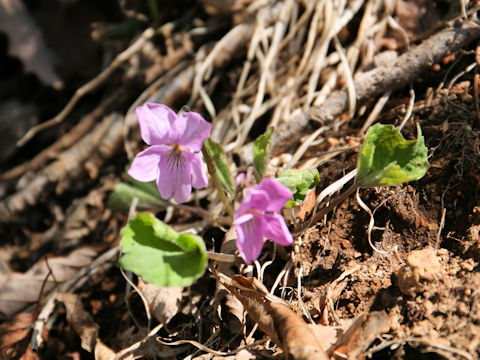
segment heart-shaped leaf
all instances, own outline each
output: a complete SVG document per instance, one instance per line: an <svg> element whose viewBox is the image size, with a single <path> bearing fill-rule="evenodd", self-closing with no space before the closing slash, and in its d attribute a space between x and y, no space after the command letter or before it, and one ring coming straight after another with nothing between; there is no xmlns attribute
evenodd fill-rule
<svg viewBox="0 0 480 360"><path fill-rule="evenodd" d="M360 152L357 165L358 171L357 183L361 187L371 187L389 185L394 185L422 178L425 175L428 163L427 158L428 149L425 146L424 141L419 124L417 127L417 140L405 140L397 128L391 125L377 124L369 128L362 148Z"/></svg>
<svg viewBox="0 0 480 360"><path fill-rule="evenodd" d="M191 234L180 234L150 214L142 213L131 219L122 230L122 237L120 243L124 254L119 261L122 268L131 271L142 278L146 282L152 283L160 287L170 287L189 286L204 273L207 262L207 257L204 243L201 237Z"/></svg>
<svg viewBox="0 0 480 360"><path fill-rule="evenodd" d="M285 205L285 207L290 208L300 205L304 200L307 193L311 190L318 184L319 180L319 174L317 168L310 168L306 169L298 169L284 170L280 172L277 180L292 191L293 197Z"/></svg>

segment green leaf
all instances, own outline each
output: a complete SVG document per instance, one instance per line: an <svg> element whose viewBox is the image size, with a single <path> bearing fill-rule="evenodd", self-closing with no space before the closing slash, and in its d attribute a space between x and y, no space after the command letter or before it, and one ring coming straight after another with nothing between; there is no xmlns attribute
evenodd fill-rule
<svg viewBox="0 0 480 360"><path fill-rule="evenodd" d="M271 136L273 132L274 128L269 128L264 134L260 136L254 141L253 156L254 162L254 166L259 176L260 180L263 178L266 169L270 158L271 144Z"/></svg>
<svg viewBox="0 0 480 360"><path fill-rule="evenodd" d="M124 254L119 261L121 267L134 273L139 276L145 281L161 287L172 287L189 286L204 273L207 262L207 256L205 246L201 237L191 234L180 234L150 214L142 213L131 219L122 230L122 237L120 243Z"/></svg>
<svg viewBox="0 0 480 360"><path fill-rule="evenodd" d="M161 198L156 187L153 183L141 183L143 186L131 185L124 183L119 183L115 185L114 191L110 194L108 202L108 207L115 212L127 211L128 210L133 199L135 196L138 200L137 209L163 209L167 204L167 202Z"/></svg>
<svg viewBox="0 0 480 360"><path fill-rule="evenodd" d="M422 178L425 175L428 163L427 158L428 149L425 146L421 130L419 125L417 125L417 140L405 140L397 128L391 125L376 124L368 129L365 141L359 155L357 166L358 170L357 182L360 187L371 187L389 185L394 185Z"/></svg>
<svg viewBox="0 0 480 360"><path fill-rule="evenodd" d="M317 168L309 168L300 170L296 169L286 170L281 171L277 180L292 191L294 197L286 203L285 207L289 208L299 206L304 200L309 191L317 185L319 181L319 174Z"/></svg>
<svg viewBox="0 0 480 360"><path fill-rule="evenodd" d="M228 193L233 194L235 193L235 188L233 178L228 166L226 157L223 149L221 145L217 143L210 139L205 140L205 146L210 154L216 170L216 174L219 181L223 187Z"/></svg>

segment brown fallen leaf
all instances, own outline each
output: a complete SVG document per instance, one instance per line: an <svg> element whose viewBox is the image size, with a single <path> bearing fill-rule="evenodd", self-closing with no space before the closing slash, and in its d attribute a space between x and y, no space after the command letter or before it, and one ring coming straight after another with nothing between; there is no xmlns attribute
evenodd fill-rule
<svg viewBox="0 0 480 360"><path fill-rule="evenodd" d="M33 352L31 347L30 336L32 329L32 325L35 320L35 315L28 313L19 313L10 321L0 325L0 358L3 359L36 360L39 358L37 353ZM44 331L44 335L46 335L46 331Z"/></svg>
<svg viewBox="0 0 480 360"><path fill-rule="evenodd" d="M257 323L259 328L271 338L280 347L295 360L327 360L328 356L322 347L313 330L292 310L285 301L269 293L265 286L256 279L235 275L232 280L225 276L218 277L222 284L238 298L242 303L249 316Z"/></svg>
<svg viewBox="0 0 480 360"><path fill-rule="evenodd" d="M75 331L81 338L81 347L88 352L93 352L97 341L98 330L99 328L91 316L84 308L79 296L75 294L65 293L60 293L56 298L64 304L67 312L67 320L72 326Z"/></svg>
<svg viewBox="0 0 480 360"><path fill-rule="evenodd" d="M280 303L271 302L270 305L275 327L283 343L284 352L292 355L295 360L311 360L315 359L320 360L329 358L323 349L318 338L316 336L314 331L306 324L304 320L286 306Z"/></svg>
<svg viewBox="0 0 480 360"><path fill-rule="evenodd" d="M330 347L328 354L336 359L356 359L361 358L361 356L375 339L382 333L387 331L391 328L390 318L385 311L374 311L367 314L363 314L357 317L349 328L337 339L337 343Z"/></svg>
<svg viewBox="0 0 480 360"><path fill-rule="evenodd" d="M151 313L156 320L165 325L178 313L183 289L182 287L171 288L159 287L153 284L146 283L139 279L138 288L141 291L149 306Z"/></svg>
<svg viewBox="0 0 480 360"><path fill-rule="evenodd" d="M96 343L95 345L94 354L95 360L112 360L115 358L116 354L112 349L107 346L98 338Z"/></svg>
<svg viewBox="0 0 480 360"><path fill-rule="evenodd" d="M0 325L0 351L2 352L10 347L26 338L29 334L31 330L29 326L33 324L34 320L34 315L29 313L18 313L13 319L8 322L4 323Z"/></svg>
<svg viewBox="0 0 480 360"><path fill-rule="evenodd" d="M302 204L300 205L298 210L296 214L296 217L302 221L305 221L306 216L311 213L315 205L316 201L316 194L314 189L307 193L307 194Z"/></svg>
<svg viewBox="0 0 480 360"><path fill-rule="evenodd" d="M44 258L40 260L34 266L24 273L10 273L0 275L0 315L9 318L30 303L38 301L43 284L45 283L43 291L44 296L56 285L55 279L59 284L69 279L81 268L91 263L96 256L98 251L90 247L83 247L75 250L66 256L53 257L48 259L48 267ZM54 277L50 274L50 268Z"/></svg>
<svg viewBox="0 0 480 360"><path fill-rule="evenodd" d="M39 359L39 355L31 349L31 345L30 343L25 352L19 359L20 360L37 360Z"/></svg>

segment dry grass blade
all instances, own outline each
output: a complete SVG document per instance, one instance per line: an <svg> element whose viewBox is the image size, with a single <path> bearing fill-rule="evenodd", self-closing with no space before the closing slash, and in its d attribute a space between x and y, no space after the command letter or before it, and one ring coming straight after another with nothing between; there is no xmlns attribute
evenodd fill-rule
<svg viewBox="0 0 480 360"><path fill-rule="evenodd" d="M444 57L480 37L480 27L467 25L462 28L452 28L446 29L432 36L416 47L403 54L394 62L354 76L354 84L357 104L360 104L371 98L402 87L412 82L416 79L433 64L439 61ZM310 131L312 127L311 120L323 124L333 121L337 117L348 110L349 103L347 89L333 92L322 105L311 107L308 112L302 112L291 117L290 121L280 124L272 136L272 156L278 155L297 143L302 136ZM251 163L253 155L253 144L249 143L239 150L238 154L245 163Z"/></svg>

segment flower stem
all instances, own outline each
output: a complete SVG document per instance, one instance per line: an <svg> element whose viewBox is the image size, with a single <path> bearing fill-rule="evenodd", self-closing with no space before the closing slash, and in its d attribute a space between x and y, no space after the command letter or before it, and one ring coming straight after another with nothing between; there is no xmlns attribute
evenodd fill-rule
<svg viewBox="0 0 480 360"><path fill-rule="evenodd" d="M216 169L211 156L204 144L202 147L202 153L206 162L208 171L212 178L220 198L233 222L234 213L232 208L226 196L223 188L220 183L216 174Z"/></svg>
<svg viewBox="0 0 480 360"><path fill-rule="evenodd" d="M209 260L211 260L228 263L237 264L242 264L243 262L242 258L239 257L232 254L218 253L211 251L207 251L207 255Z"/></svg>

